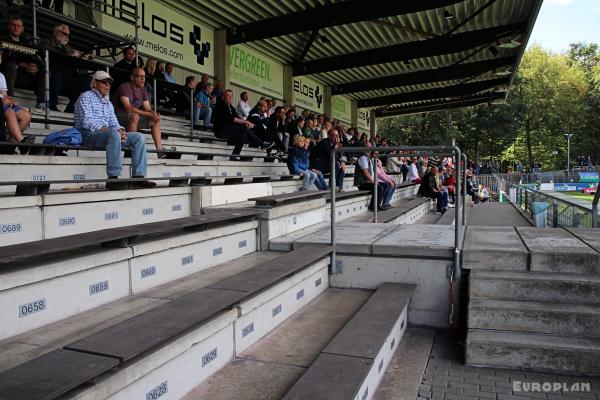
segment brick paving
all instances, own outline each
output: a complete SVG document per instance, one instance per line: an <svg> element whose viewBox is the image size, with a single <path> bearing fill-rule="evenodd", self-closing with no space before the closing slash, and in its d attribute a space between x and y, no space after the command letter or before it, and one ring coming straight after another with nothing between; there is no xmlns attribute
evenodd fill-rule
<svg viewBox="0 0 600 400"><path fill-rule="evenodd" d="M511 203L506 203L491 202L487 203L482 203L474 204L473 207L467 207L467 225L476 226L517 226L530 227L531 225Z"/></svg>
<svg viewBox="0 0 600 400"><path fill-rule="evenodd" d="M524 371L490 368L468 367L463 364L463 348L445 332L437 332L432 350L419 390L417 400L474 400L478 399L489 400L534 400L538 399L555 400L600 400L600 378L594 378L538 373ZM562 386L558 389L546 391L541 386L539 390L519 391L513 386L519 384L513 382L520 382L523 388L530 384L546 384L547 389L549 385ZM574 383L589 383L591 390L575 392L569 390ZM562 391L563 383L567 390Z"/></svg>

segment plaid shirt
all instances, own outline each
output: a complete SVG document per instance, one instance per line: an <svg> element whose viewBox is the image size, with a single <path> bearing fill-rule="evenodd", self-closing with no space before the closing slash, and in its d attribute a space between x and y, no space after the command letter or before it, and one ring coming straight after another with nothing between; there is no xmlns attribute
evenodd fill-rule
<svg viewBox="0 0 600 400"><path fill-rule="evenodd" d="M74 116L74 128L80 131L83 130L93 132L105 127L112 129L118 129L120 125L115 115L114 108L108 97L103 97L96 89L92 89L81 94L75 105Z"/></svg>

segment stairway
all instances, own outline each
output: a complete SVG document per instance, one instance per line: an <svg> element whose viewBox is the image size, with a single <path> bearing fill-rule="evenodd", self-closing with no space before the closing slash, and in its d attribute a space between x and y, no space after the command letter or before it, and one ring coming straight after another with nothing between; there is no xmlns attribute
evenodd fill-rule
<svg viewBox="0 0 600 400"><path fill-rule="evenodd" d="M468 332L466 358L467 364L473 365L592 375L600 374L600 279L598 275L542 272L486 271L472 270L470 278L469 291Z"/></svg>

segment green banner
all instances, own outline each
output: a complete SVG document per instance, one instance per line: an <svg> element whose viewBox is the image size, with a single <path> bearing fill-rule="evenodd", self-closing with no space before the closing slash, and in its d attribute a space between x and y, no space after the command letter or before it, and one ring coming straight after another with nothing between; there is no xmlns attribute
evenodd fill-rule
<svg viewBox="0 0 600 400"><path fill-rule="evenodd" d="M332 118L346 123L351 125L351 100L343 96L332 96Z"/></svg>
<svg viewBox="0 0 600 400"><path fill-rule="evenodd" d="M365 130L370 131L370 114L369 110L364 110L358 109L357 112L357 127Z"/></svg>
<svg viewBox="0 0 600 400"><path fill-rule="evenodd" d="M229 62L230 78L231 82L261 94L274 97L279 99L283 99L283 65L243 45L230 46Z"/></svg>
<svg viewBox="0 0 600 400"><path fill-rule="evenodd" d="M309 78L303 77L293 77L293 104L304 109L321 114L323 114L324 107L323 106L323 102L324 86Z"/></svg>
<svg viewBox="0 0 600 400"><path fill-rule="evenodd" d="M165 6L159 0L138 0L138 15L139 19L138 42L138 51L147 56L160 60L197 72L214 75L214 31L200 24L197 19L189 18ZM135 13L135 0L107 0L114 8L103 6L103 11L112 15L112 17L104 14L95 13L96 20L99 21L100 28L126 37L131 40L135 38L134 27L128 23L134 23L135 19L126 13Z"/></svg>

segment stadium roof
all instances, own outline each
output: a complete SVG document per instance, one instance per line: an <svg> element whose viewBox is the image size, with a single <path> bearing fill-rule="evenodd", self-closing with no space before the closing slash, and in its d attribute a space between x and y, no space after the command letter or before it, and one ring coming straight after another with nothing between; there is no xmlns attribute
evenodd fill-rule
<svg viewBox="0 0 600 400"><path fill-rule="evenodd" d="M245 44L283 63L292 65L294 76L307 75L332 88L332 94L342 94L357 100L358 106L375 109L378 116L396 115L471 105L505 98L525 48L543 0L344 0L251 0L241 3L236 0L216 0L197 2L188 0L187 4L206 22L216 28L228 29L228 44Z"/></svg>

